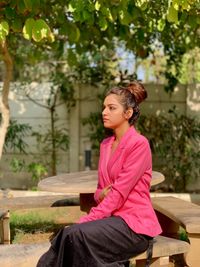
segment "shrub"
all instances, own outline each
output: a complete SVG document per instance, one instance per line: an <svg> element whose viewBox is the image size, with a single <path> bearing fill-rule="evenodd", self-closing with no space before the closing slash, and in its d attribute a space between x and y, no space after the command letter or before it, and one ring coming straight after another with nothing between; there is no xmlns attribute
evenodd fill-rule
<svg viewBox="0 0 200 267"><path fill-rule="evenodd" d="M189 183L194 182L196 178L200 177L200 129L200 123L197 119L183 115L178 115L174 110L170 110L166 116L162 115L158 116L141 116L138 125L138 129L149 139L155 163L155 158L159 159L160 171L164 173L166 178L166 182L168 185L172 185L174 191L179 192L185 192Z"/></svg>

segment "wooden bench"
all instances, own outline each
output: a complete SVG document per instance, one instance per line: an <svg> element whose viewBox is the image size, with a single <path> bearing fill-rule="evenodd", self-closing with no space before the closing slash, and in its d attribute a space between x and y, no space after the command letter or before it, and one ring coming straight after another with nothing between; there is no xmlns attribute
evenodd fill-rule
<svg viewBox="0 0 200 267"><path fill-rule="evenodd" d="M39 258L44 252L48 250L50 243L48 242L37 244L29 244L25 245L19 244L4 245L0 246L0 262L2 266L7 267L15 266L20 267L35 267L37 262ZM155 238L155 242L153 248L153 252L151 266L154 267L161 266L163 267L168 266L169 260L170 255L179 255L188 252L190 245L186 242L171 238L159 236ZM72 223L77 220L77 218L85 213L81 213L79 207L65 207L67 213L69 218L65 224ZM146 253L143 253L130 260L132 263L135 262L137 267L143 267L146 259ZM40 208L41 210L44 208Z"/></svg>
<svg viewBox="0 0 200 267"><path fill-rule="evenodd" d="M38 260L42 254L48 250L50 243L48 242L42 242L44 243L32 244L17 244L6 246L0 246L0 260L1 266L6 267L11 267L15 266L20 267L35 267ZM187 252L189 245L187 242L176 240L172 238L162 237L163 236L158 236L154 245L153 252L153 258L151 266L154 267L160 266L164 267L168 266L168 259L170 255L178 254ZM132 259L132 261L136 260L136 267L140 267L144 266L144 264L146 257L146 253L143 253L136 257Z"/></svg>
<svg viewBox="0 0 200 267"><path fill-rule="evenodd" d="M74 194L68 195L60 194L62 195L56 195L36 196L27 196L23 197L7 198L0 199L0 210L3 209L15 210L27 208L52 207L61 206L75 206L79 205L79 198L78 194Z"/></svg>
<svg viewBox="0 0 200 267"><path fill-rule="evenodd" d="M156 197L152 199L153 207L155 209L163 230L163 235L171 237L178 238L178 233L180 229L180 225L184 229L190 244L190 249L186 256L186 261L188 266L195 267L200 267L200 206L180 199L173 197Z"/></svg>
<svg viewBox="0 0 200 267"><path fill-rule="evenodd" d="M8 210L1 210L0 208L0 243L3 244L10 244L10 225L9 221L10 215Z"/></svg>

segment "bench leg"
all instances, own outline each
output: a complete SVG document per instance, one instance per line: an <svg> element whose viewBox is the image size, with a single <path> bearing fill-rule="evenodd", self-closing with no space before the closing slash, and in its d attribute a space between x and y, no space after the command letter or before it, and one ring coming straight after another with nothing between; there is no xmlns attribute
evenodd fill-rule
<svg viewBox="0 0 200 267"><path fill-rule="evenodd" d="M1 220L1 229L2 227L1 234L2 235L1 242L4 244L10 244L10 226L9 217L10 219L9 211L8 211Z"/></svg>
<svg viewBox="0 0 200 267"><path fill-rule="evenodd" d="M95 206L96 206L96 203L94 199L94 193L80 193L79 198L80 196L80 207L81 211L83 211L89 213L90 209Z"/></svg>
<svg viewBox="0 0 200 267"><path fill-rule="evenodd" d="M151 262L150 266L153 267L169 267L169 257L162 257L158 258L153 258L151 261ZM146 260L136 260L136 267L144 267L146 262Z"/></svg>
<svg viewBox="0 0 200 267"><path fill-rule="evenodd" d="M178 239L178 234L180 227L180 225L169 218L163 214L159 212L156 211L157 216L162 229L162 235L175 238Z"/></svg>
<svg viewBox="0 0 200 267"><path fill-rule="evenodd" d="M189 234L188 232L188 236L190 243L190 249L188 253L186 255L186 261L188 265L188 266L193 267L199 267L200 265L200 249L199 251L200 245L200 234Z"/></svg>

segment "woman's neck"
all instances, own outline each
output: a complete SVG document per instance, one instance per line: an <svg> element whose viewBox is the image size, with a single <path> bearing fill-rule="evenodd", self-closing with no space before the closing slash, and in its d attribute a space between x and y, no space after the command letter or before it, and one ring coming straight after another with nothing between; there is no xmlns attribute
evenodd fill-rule
<svg viewBox="0 0 200 267"><path fill-rule="evenodd" d="M131 126L129 124L127 125L126 125L123 127L118 128L114 130L115 138L115 140L119 143L124 134L126 133Z"/></svg>

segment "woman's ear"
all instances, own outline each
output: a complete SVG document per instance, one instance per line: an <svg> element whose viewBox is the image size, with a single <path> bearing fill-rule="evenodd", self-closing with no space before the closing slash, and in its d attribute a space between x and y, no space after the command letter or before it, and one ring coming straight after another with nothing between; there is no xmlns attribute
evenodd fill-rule
<svg viewBox="0 0 200 267"><path fill-rule="evenodd" d="M132 108L128 108L125 112L125 118L128 120L132 117L133 113L133 109Z"/></svg>

